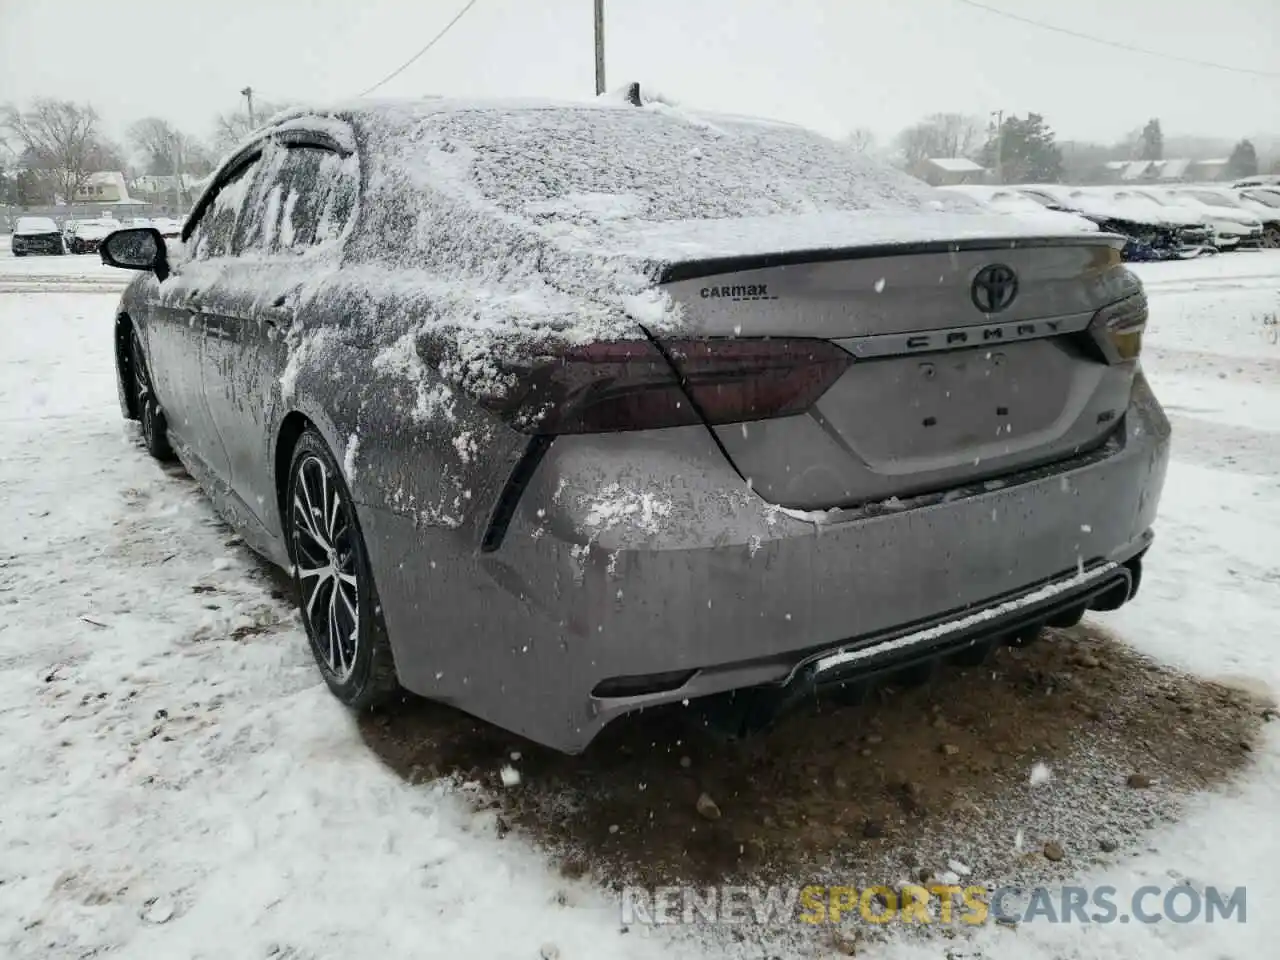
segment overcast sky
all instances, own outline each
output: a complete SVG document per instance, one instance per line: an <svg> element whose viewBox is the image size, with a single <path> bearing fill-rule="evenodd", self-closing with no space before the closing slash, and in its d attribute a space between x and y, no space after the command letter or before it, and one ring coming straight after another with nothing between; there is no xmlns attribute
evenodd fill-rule
<svg viewBox="0 0 1280 960"><path fill-rule="evenodd" d="M1156 115L1169 133L1198 133L1232 138L1280 132L1280 79L1207 69L1107 48L1005 19L952 0L606 0L608 86L638 79L691 106L785 118L835 134L867 126L883 139L929 112L1041 111L1062 138L1114 140ZM464 0L79 0L0 0L0 103L43 95L92 101L116 134L138 117L158 114L203 137L211 131L213 114L235 108L247 84L264 100L346 100L372 85L413 54L462 7ZM432 51L379 91L379 95L588 96L593 93L592 0L480 0ZM1280 74L1280 0L1070 0L983 0L990 5L1065 28L1180 56Z"/></svg>

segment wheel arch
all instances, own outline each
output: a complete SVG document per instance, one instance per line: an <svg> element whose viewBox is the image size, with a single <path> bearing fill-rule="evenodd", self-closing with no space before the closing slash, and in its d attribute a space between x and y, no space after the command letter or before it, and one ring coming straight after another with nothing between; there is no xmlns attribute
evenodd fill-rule
<svg viewBox="0 0 1280 960"><path fill-rule="evenodd" d="M292 410L283 418L277 431L275 447L272 460L273 480L279 517L283 537L287 512L285 500L287 495L289 468L297 443L306 429L316 427L312 420L300 411Z"/></svg>
<svg viewBox="0 0 1280 960"><path fill-rule="evenodd" d="M128 387L133 378L131 344L131 337L134 331L133 320L127 312L121 311L116 318L113 334L118 396L123 416L127 419L136 421L141 419L141 413L137 408L136 398Z"/></svg>

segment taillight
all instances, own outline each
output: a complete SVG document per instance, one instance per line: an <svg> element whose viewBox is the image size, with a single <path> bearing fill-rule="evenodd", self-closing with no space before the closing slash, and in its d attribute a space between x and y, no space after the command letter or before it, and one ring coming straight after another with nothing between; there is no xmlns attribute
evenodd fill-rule
<svg viewBox="0 0 1280 960"><path fill-rule="evenodd" d="M1148 316L1148 304L1144 293L1138 293L1103 308L1096 313L1090 323L1088 331L1101 350L1108 363L1116 364L1136 360L1140 354L1143 334Z"/></svg>
<svg viewBox="0 0 1280 960"><path fill-rule="evenodd" d="M786 338L782 339L719 339L679 341L663 344L682 378L683 385L709 424L714 425L774 418L802 413L809 409L852 363L853 357L840 347L822 340Z"/></svg>
<svg viewBox="0 0 1280 960"><path fill-rule="evenodd" d="M663 341L661 349L649 340L602 342L568 349L555 358L540 359L527 368L514 372L520 381L503 402L491 405L518 429L535 434L597 433L666 428L707 422L712 425L773 418L804 412L829 388L853 360L845 350L824 341L805 339L711 339Z"/></svg>

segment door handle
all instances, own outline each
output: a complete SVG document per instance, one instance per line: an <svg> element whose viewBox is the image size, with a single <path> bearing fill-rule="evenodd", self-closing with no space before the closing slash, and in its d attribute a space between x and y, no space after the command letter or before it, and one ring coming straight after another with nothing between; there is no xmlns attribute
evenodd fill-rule
<svg viewBox="0 0 1280 960"><path fill-rule="evenodd" d="M262 310L261 315L265 322L271 326L287 328L292 324L294 312L290 302L290 294L281 294L274 299L269 307Z"/></svg>
<svg viewBox="0 0 1280 960"><path fill-rule="evenodd" d="M215 323L210 324L206 324L204 329L206 336L219 339L227 339L232 335L222 325Z"/></svg>

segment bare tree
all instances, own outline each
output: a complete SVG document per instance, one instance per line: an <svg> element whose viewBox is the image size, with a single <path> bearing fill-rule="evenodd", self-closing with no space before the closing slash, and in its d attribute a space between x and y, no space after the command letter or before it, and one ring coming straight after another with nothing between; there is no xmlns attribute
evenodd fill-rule
<svg viewBox="0 0 1280 960"><path fill-rule="evenodd" d="M259 125L267 119L284 109L284 105L259 101L254 110L256 123L251 123L247 111L239 110L216 115L213 142L218 152L225 153L240 143Z"/></svg>
<svg viewBox="0 0 1280 960"><path fill-rule="evenodd" d="M856 128L847 135L845 142L851 149L858 153L864 154L873 152L876 147L876 137L873 131L866 128Z"/></svg>
<svg viewBox="0 0 1280 960"><path fill-rule="evenodd" d="M961 114L939 113L930 116L901 132L896 141L904 163L909 167L931 158L949 158L969 156L982 146L982 127L979 121L973 117Z"/></svg>
<svg viewBox="0 0 1280 960"><path fill-rule="evenodd" d="M95 171L103 169L108 159L115 159L113 149L100 132L98 115L91 105L39 97L24 111L8 105L0 115L0 122L21 146L26 157L49 177L65 203L71 203Z"/></svg>
<svg viewBox="0 0 1280 960"><path fill-rule="evenodd" d="M211 161L208 148L196 138L181 131L162 118L148 117L133 123L128 130L128 139L143 161L145 172L154 175L164 175L189 172L204 173L208 171Z"/></svg>

